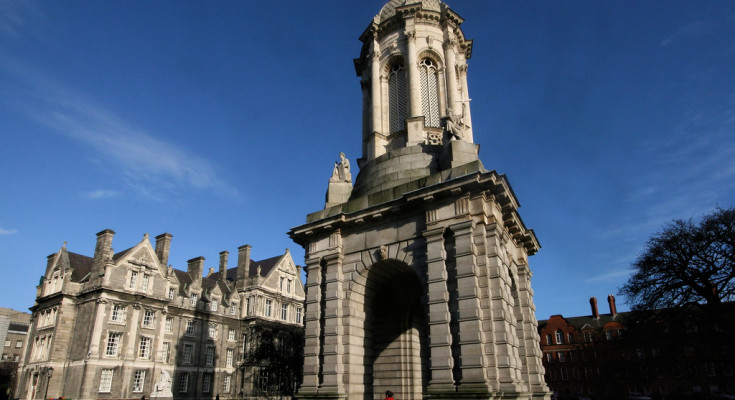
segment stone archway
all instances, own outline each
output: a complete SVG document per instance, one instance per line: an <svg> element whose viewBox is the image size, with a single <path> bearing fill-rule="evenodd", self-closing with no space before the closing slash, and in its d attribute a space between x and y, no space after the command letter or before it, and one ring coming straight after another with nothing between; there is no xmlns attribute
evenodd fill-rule
<svg viewBox="0 0 735 400"><path fill-rule="evenodd" d="M402 262L394 260L385 260L372 265L367 275L364 297L365 324L364 329L365 339L364 343L366 384L365 399L381 400L386 390L392 390L398 398L408 400L421 399L429 379L428 331L425 312L424 289L420 280L412 268Z"/></svg>

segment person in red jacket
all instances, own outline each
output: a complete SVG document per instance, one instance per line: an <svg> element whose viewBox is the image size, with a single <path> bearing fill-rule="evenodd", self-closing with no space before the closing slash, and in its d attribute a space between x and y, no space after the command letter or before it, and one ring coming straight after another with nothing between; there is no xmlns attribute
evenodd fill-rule
<svg viewBox="0 0 735 400"><path fill-rule="evenodd" d="M386 391L385 398L385 400L394 400L393 396L393 392L390 391Z"/></svg>

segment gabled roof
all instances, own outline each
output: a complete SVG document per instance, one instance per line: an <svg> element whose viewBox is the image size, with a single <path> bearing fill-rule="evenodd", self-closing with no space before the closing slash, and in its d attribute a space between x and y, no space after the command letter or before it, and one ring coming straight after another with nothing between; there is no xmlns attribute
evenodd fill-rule
<svg viewBox="0 0 735 400"><path fill-rule="evenodd" d="M260 276L267 276L279 262L284 255L280 255L259 261L250 260L249 270L247 276L250 278L257 276L258 267L260 266L261 270ZM237 267L227 269L226 277L228 281L236 281L237 275ZM208 279L219 281L220 277L220 272L215 272L210 275Z"/></svg>

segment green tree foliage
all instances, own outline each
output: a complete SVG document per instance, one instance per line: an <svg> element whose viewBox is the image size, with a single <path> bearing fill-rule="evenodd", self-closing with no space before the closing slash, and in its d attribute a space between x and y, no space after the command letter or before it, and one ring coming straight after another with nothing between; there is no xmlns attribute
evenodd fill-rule
<svg viewBox="0 0 735 400"><path fill-rule="evenodd" d="M735 207L726 209L717 209L697 222L679 220L675 220L650 238L644 251L634 263L635 271L626 284L620 288L620 294L625 295L635 310L648 310L677 307L690 303L697 303L715 306L725 301L732 301L735 297Z"/></svg>

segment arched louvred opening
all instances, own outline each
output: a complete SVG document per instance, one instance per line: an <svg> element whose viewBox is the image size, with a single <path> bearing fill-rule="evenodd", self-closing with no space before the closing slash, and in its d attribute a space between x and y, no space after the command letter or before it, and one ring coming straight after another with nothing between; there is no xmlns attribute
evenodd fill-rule
<svg viewBox="0 0 735 400"><path fill-rule="evenodd" d="M421 90L422 110L425 120L425 126L432 127L440 127L439 95L438 82L438 71L436 62L430 58L423 58L419 65L419 71Z"/></svg>
<svg viewBox="0 0 735 400"><path fill-rule="evenodd" d="M390 132L394 133L405 129L405 120L407 116L407 72L403 63L398 62L391 65L388 82L389 90L389 108Z"/></svg>

